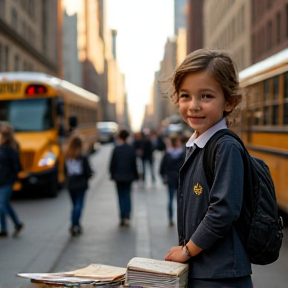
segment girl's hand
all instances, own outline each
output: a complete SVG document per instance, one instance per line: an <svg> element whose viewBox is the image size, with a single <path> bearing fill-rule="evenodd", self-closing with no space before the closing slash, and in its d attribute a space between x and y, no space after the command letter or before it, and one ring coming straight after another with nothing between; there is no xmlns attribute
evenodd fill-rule
<svg viewBox="0 0 288 288"><path fill-rule="evenodd" d="M182 246L175 246L171 248L171 249L168 253L165 258L165 261L170 261L183 263L189 260L190 257L185 253Z"/></svg>

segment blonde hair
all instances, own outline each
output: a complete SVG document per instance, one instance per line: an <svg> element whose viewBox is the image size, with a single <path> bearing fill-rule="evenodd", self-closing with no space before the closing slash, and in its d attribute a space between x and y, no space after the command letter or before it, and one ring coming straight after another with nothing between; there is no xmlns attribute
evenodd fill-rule
<svg viewBox="0 0 288 288"><path fill-rule="evenodd" d="M234 105L234 109L241 101L241 95L238 94L239 84L238 77L238 73L235 64L228 54L220 50L198 49L187 55L185 59L179 67L175 69L171 82L172 82L173 90L171 97L174 103L178 103L179 99L179 92L181 84L185 76L191 72L208 71L214 79L218 82L222 89L226 101ZM225 117L233 111L226 112L225 110L222 115Z"/></svg>
<svg viewBox="0 0 288 288"><path fill-rule="evenodd" d="M72 135L70 139L68 145L66 153L66 158L70 159L74 159L78 157L82 152L83 144L83 142L80 136L76 135Z"/></svg>

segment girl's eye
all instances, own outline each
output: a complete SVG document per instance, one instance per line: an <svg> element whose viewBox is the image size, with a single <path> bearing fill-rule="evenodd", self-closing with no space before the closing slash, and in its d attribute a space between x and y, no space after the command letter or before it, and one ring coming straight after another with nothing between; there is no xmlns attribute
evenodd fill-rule
<svg viewBox="0 0 288 288"><path fill-rule="evenodd" d="M180 98L188 98L190 96L187 94L180 94Z"/></svg>
<svg viewBox="0 0 288 288"><path fill-rule="evenodd" d="M207 94L202 94L201 98L204 99L212 98L214 96Z"/></svg>

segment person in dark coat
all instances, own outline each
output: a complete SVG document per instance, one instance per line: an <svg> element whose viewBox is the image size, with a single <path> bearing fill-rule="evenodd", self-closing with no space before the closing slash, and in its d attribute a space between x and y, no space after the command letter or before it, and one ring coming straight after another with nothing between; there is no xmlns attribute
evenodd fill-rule
<svg viewBox="0 0 288 288"><path fill-rule="evenodd" d="M174 225L173 218L173 202L174 196L177 192L178 186L178 174L180 169L184 162L185 158L185 151L181 143L179 135L170 135L169 140L170 144L163 157L160 164L160 174L163 180L163 183L167 185L168 191L168 209L169 225L172 226Z"/></svg>
<svg viewBox="0 0 288 288"><path fill-rule="evenodd" d="M0 237L6 237L8 236L6 216L10 216L14 224L15 229L13 236L15 236L21 231L23 227L23 223L19 220L18 216L15 211L10 204L10 200L12 195L13 189L13 185L18 178L18 174L21 170L21 166L18 151L18 144L14 137L14 132L12 127L8 125L2 125L0 128L0 225L1 223Z"/></svg>
<svg viewBox="0 0 288 288"><path fill-rule="evenodd" d="M141 159L142 159L143 175L143 180L145 183L146 175L146 166L147 162L150 167L151 176L153 184L156 181L154 169L154 155L153 157L154 148L151 139L151 135L146 135L143 133L142 147L142 151L143 151Z"/></svg>
<svg viewBox="0 0 288 288"><path fill-rule="evenodd" d="M68 147L66 154L65 164L66 186L69 191L70 198L72 203L71 220L70 232L72 236L78 236L83 232L80 223L80 221L84 205L84 200L86 192L88 188L88 179L92 176L93 172L90 166L89 162L87 158L82 152L82 145L83 147L82 139L76 135L72 135L69 142Z"/></svg>
<svg viewBox="0 0 288 288"><path fill-rule="evenodd" d="M117 144L114 149L111 157L109 171L110 171L111 179L115 181L118 195L120 215L120 226L130 225L129 224L131 209L131 185L133 181L138 179L138 176L136 160L136 153L135 149L131 145L126 142L129 136L129 132L125 130L122 130L119 132Z"/></svg>

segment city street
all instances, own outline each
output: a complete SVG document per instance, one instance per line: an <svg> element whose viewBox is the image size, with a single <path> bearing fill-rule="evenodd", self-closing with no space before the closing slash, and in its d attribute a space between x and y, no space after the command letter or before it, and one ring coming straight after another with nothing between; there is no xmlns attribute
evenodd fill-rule
<svg viewBox="0 0 288 288"><path fill-rule="evenodd" d="M16 273L35 272L57 272L73 270L87 266L92 263L97 263L125 267L131 258L138 256L163 260L171 246L177 245L177 235L176 226L169 228L166 208L167 200L166 189L158 175L158 169L161 153L157 151L155 170L157 177L157 182L152 184L149 173L146 185L142 187L135 182L133 188L132 217L130 227L119 227L118 206L114 183L109 180L108 165L112 144L102 146L98 152L91 156L90 162L97 174L90 180L90 188L87 193L82 224L85 232L79 237L71 237L69 233L70 201L67 191L62 190L56 198L42 198L16 199L11 202L26 226L17 238L8 237L0 240L0 288L18 288L28 286L30 281L17 277ZM284 229L285 236L279 260L274 264L263 266L253 265L253 276L254 288L282 288L287 287L288 275L288 264L287 260L288 252L287 228ZM10 234L14 230L10 221L9 228Z"/></svg>

